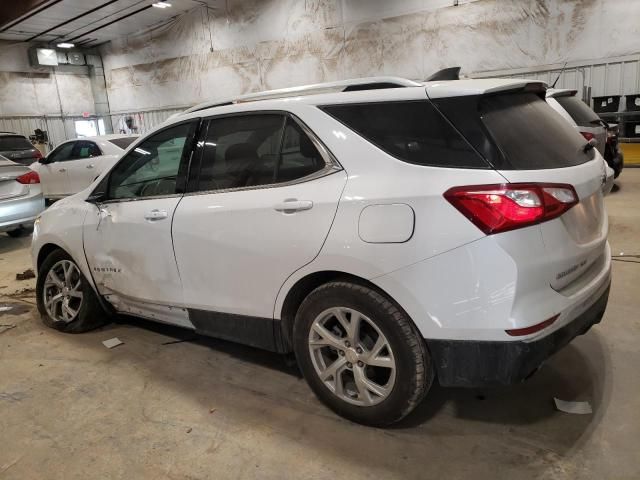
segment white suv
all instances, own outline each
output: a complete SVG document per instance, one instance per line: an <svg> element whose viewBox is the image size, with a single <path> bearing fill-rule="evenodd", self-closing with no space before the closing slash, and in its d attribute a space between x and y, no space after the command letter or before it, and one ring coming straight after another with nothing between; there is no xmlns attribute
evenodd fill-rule
<svg viewBox="0 0 640 480"><path fill-rule="evenodd" d="M81 332L101 325L112 311L185 327L201 333L283 353L294 351L300 368L317 396L340 415L369 425L388 425L407 415L426 394L435 378L444 386L500 385L521 381L534 372L544 360L601 319L607 303L610 281L610 251L607 240L608 225L601 191L602 157L544 101L545 85L517 80L466 80L419 83L397 78L372 78L252 95L214 106L205 104L175 117L131 146L120 161L87 189L52 206L39 218L33 238L33 259L38 272L37 303L45 323L64 332Z"/></svg>

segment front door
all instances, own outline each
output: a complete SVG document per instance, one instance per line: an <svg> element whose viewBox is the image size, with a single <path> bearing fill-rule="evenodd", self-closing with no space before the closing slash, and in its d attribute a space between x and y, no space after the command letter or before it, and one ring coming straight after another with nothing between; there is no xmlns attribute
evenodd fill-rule
<svg viewBox="0 0 640 480"><path fill-rule="evenodd" d="M69 141L60 145L47 156L44 164L39 164L37 171L40 177L43 191L45 198L53 198L65 196L68 191L68 173L67 169L76 141Z"/></svg>
<svg viewBox="0 0 640 480"><path fill-rule="evenodd" d="M85 250L90 268L98 289L118 310L166 321L167 310L162 311L161 306L180 306L182 302L182 289L173 251L171 232L173 214L182 196L196 122L190 121L163 130L148 138L122 159L96 188L96 192L104 193L107 199L98 204L95 215L86 219L84 231Z"/></svg>
<svg viewBox="0 0 640 480"><path fill-rule="evenodd" d="M268 113L241 115L210 120L206 134L199 143L203 149L200 169L192 167L198 182L190 183L190 193L183 198L175 212L173 232L175 253L182 279L185 304L192 309L191 319L198 329L210 334L272 349L267 338L277 295L281 286L292 273L314 259L319 252L331 226L347 175L334 163L321 145L303 130L296 120L285 115Z"/></svg>

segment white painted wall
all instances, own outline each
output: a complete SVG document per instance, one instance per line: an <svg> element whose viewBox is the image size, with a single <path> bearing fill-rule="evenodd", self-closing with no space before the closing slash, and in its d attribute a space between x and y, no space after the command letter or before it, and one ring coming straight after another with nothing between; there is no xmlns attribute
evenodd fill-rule
<svg viewBox="0 0 640 480"><path fill-rule="evenodd" d="M28 63L28 44L0 41L0 116L51 115L61 115L61 108L64 115L79 115L83 112L94 112L94 100L89 76L69 73L55 72L51 69L34 69Z"/></svg>
<svg viewBox="0 0 640 480"><path fill-rule="evenodd" d="M168 25L150 32L113 41L102 48L111 110L115 112L187 105L253 91L361 76L386 74L421 79L444 66L461 65L466 73L512 69L633 54L640 51L640 0L462 0L456 8L450 0L229 0L226 10L210 10L208 19L204 8L197 8Z"/></svg>

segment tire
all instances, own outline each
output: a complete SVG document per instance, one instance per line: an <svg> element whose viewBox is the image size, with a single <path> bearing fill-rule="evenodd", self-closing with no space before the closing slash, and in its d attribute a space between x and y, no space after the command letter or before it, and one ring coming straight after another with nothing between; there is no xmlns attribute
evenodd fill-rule
<svg viewBox="0 0 640 480"><path fill-rule="evenodd" d="M408 316L386 297L374 290L365 286L344 281L335 281L320 286L309 294L298 309L294 325L293 340L296 357L302 373L317 397L337 414L355 422L371 426L383 427L395 423L411 412L425 396L434 380L434 369L423 339ZM354 318L360 318L359 335L349 334L344 327L344 319L351 326ZM323 368L327 369L325 375L336 365L340 365L337 375L330 375L329 380L320 378ZM386 346L375 355L376 347L386 342ZM345 347L341 354L336 345L336 340ZM348 338L353 338L356 345L346 344ZM373 385L374 389L370 391L362 385ZM322 325L326 330L318 329L318 324ZM387 366L371 365L381 363Z"/></svg>
<svg viewBox="0 0 640 480"><path fill-rule="evenodd" d="M21 226L17 228L6 232L10 237L15 238L16 238L29 235L33 232L33 227L25 227Z"/></svg>
<svg viewBox="0 0 640 480"><path fill-rule="evenodd" d="M55 250L47 256L39 270L36 285L37 306L44 324L51 328L68 333L82 333L102 326L109 321L109 316L102 307L93 289L73 259L63 250ZM76 289L69 291L69 296L60 302L56 302L52 309L56 312L58 317L65 315L62 311L62 304L68 299L68 306L77 312L72 318L67 310L68 320L64 321L51 315L45 305L45 293L52 297L52 292L57 292L58 286L48 282L48 276L51 270L61 279L57 272L61 271L62 265L72 265L76 268L75 272L69 267L72 272L69 283L78 285ZM80 292L82 296L78 298L77 293L73 296L75 292Z"/></svg>

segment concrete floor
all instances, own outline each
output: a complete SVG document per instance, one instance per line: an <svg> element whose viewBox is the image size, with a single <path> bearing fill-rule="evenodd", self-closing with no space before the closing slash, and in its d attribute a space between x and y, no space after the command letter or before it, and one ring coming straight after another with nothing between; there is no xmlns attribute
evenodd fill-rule
<svg viewBox="0 0 640 480"><path fill-rule="evenodd" d="M615 261L612 294L603 323L556 355L527 383L509 388L481 391L434 387L426 401L405 422L393 429L380 430L358 426L335 416L318 402L298 374L280 356L216 340L195 339L187 332L134 320L82 335L65 335L43 327L34 309L33 280L15 282L15 274L29 267L28 239L15 240L0 234L0 305L15 307L0 314L0 324L17 326L8 330L0 326L0 479L173 478L203 479L250 478L272 479L377 478L506 478L511 479L640 478L640 325L639 264ZM610 240L614 254L640 254L640 169L627 169L607 202L610 219ZM568 400L588 400L594 408L593 415L570 415L554 410L553 396ZM117 336L126 343L109 351L100 341Z"/></svg>

